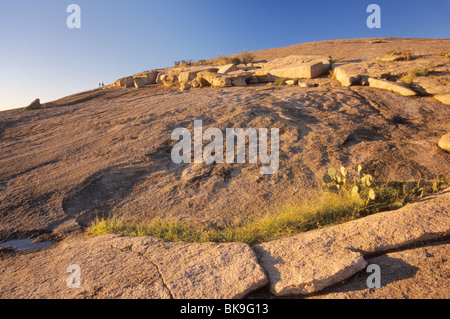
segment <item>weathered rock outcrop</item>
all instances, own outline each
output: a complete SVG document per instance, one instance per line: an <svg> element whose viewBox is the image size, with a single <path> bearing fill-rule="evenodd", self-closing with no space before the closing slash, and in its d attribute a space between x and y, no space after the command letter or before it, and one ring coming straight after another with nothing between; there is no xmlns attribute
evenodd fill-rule
<svg viewBox="0 0 450 319"><path fill-rule="evenodd" d="M299 66L313 62L322 62L323 66L323 73L326 73L330 69L331 65L331 57L300 55L291 55L289 56L275 59L269 62L259 63L254 64L263 69L272 69L287 68L295 66Z"/></svg>
<svg viewBox="0 0 450 319"><path fill-rule="evenodd" d="M167 74L163 74L159 77L159 81L165 86L171 86L175 85L179 83L178 74L174 73L171 73Z"/></svg>
<svg viewBox="0 0 450 319"><path fill-rule="evenodd" d="M247 86L247 82L258 82L251 72L240 71L236 71L225 74L214 73L208 72L199 72L195 80L191 81L191 87L205 87L209 86L216 87L245 86Z"/></svg>
<svg viewBox="0 0 450 319"><path fill-rule="evenodd" d="M216 87L228 87L232 86L231 78L226 76L221 75L216 73L206 72L199 72L197 75L197 81L200 85L200 87L205 87L209 86Z"/></svg>
<svg viewBox="0 0 450 319"><path fill-rule="evenodd" d="M133 87L134 85L134 78L131 76L127 76L129 77L126 77L119 79L115 82L114 86L119 87L128 87L126 88Z"/></svg>
<svg viewBox="0 0 450 319"><path fill-rule="evenodd" d="M142 88L148 85L148 77L144 76L146 77L136 77L134 80L134 84L136 88Z"/></svg>
<svg viewBox="0 0 450 319"><path fill-rule="evenodd" d="M284 58L276 59L268 63L260 63L254 64L261 69L253 70L260 83L266 83L275 81L277 78L300 79L309 79L317 77L325 73L330 69L331 65L329 58L317 56L289 56Z"/></svg>
<svg viewBox="0 0 450 319"><path fill-rule="evenodd" d="M160 72L157 74L156 81L155 79L156 84L162 85L163 84L161 80L161 77L167 73L164 72Z"/></svg>
<svg viewBox="0 0 450 319"><path fill-rule="evenodd" d="M149 71L151 72L147 72L146 75L148 79L148 83L149 85L154 84L156 83L156 79L158 74L158 72L154 71Z"/></svg>
<svg viewBox="0 0 450 319"><path fill-rule="evenodd" d="M357 62L345 63L337 66L334 70L334 76L340 82L342 86L361 85L369 85L376 88L391 91L406 96L413 96L417 94L426 95L433 95L444 104L450 104L449 98L445 96L450 95L450 90L448 72L448 58L447 60L435 55L422 56L408 61L402 57L393 55L373 60L360 60ZM368 82L370 77L371 83Z"/></svg>
<svg viewBox="0 0 450 319"><path fill-rule="evenodd" d="M430 97L411 98L369 87L340 88L338 81L325 76L299 83L315 83L315 89L259 85L249 88L224 88L177 92L177 88L200 87L201 83L190 72L206 72L195 67L181 66L154 71L163 74L175 73L179 81L185 71L189 82L180 82L171 87L152 85L142 89L126 88L92 90L61 98L51 103L56 108L37 111L8 110L0 113L0 241L18 238L32 238L51 231L50 238L79 235L76 239L66 239L43 251L26 253L0 252L0 298L170 298L174 296L195 296L192 287L201 286L205 296L237 297L259 285L258 281L227 282L231 275L239 276L260 274L244 257L254 258L247 246L215 246L155 241L147 245L138 240L129 245L121 245L123 238L117 237L106 240L80 235L95 217L110 217L130 223L155 219L197 226L201 229L224 228L263 218L266 212L277 212L290 203L299 203L321 185L320 178L329 167L343 165L353 172L359 163L379 182L416 180L420 178L431 181L441 174L450 175L449 153L438 147L439 138L448 131L450 116L447 106ZM402 277L392 286L407 298L413 297L427 281L418 281L413 269L393 259L402 258L389 252L423 245L422 239L440 240L447 237L449 197L439 205L437 198L440 194L399 210L337 226L261 244L269 275L281 280L270 282L284 292L313 291L351 275L376 255L388 253L387 267L404 267L390 270L400 273L407 267L409 282ZM429 94L435 96L446 94L450 60L436 53L450 45L450 40L411 40L385 39L381 45L370 45L365 40L333 41L258 53L258 58L271 60L287 54L317 52L334 56L334 66L361 62L367 73L358 71L359 83L363 76L395 82L411 82L410 86L421 95L420 86ZM194 163L175 164L171 155L175 142L170 137L176 128L185 128L192 133L195 120L202 120L204 129L217 128L225 134L226 128L280 128L280 156L278 173L262 177L259 164L237 163L198 164L198 172L190 170ZM428 266L433 282L426 290L441 289L441 296L448 296L449 288L447 250L421 251L425 258L436 260ZM270 67L259 61L252 66L239 66L237 71L211 76L232 86L260 82L254 73ZM376 57L400 45L414 48L418 55L409 61L375 62ZM81 289L66 289L66 267L71 264L81 265ZM346 280L363 277L363 286L368 276L364 269ZM372 296L382 297L386 282L382 282L382 289L373 289ZM263 81L278 78L268 73L258 77ZM206 284L196 283L206 281L214 290L207 294ZM235 76L242 71L248 71L249 78ZM235 255L244 262L239 266L231 256ZM274 65L274 69L298 65ZM225 287L238 287L230 294ZM202 277L202 271L216 279ZM192 260L183 260L185 252ZM133 77L147 76L147 71ZM205 262L211 257L211 267Z"/></svg>
<svg viewBox="0 0 450 319"><path fill-rule="evenodd" d="M200 88L201 86L200 82L196 79L198 78L194 79L190 82L191 87L194 88Z"/></svg>
<svg viewBox="0 0 450 319"><path fill-rule="evenodd" d="M437 76L417 76L413 79L412 84L420 90L422 94L427 95L439 95L443 96L447 95L450 96L450 85L444 85L440 82L441 78ZM445 77L441 77L443 81L446 81Z"/></svg>
<svg viewBox="0 0 450 319"><path fill-rule="evenodd" d="M322 74L324 67L322 62L318 61L319 62L314 61L312 62L306 63L302 65L283 68L270 69L269 73L276 76L281 77L294 79L298 78L309 79L314 78Z"/></svg>
<svg viewBox="0 0 450 319"><path fill-rule="evenodd" d="M442 149L448 152L450 152L450 132L442 136L438 143L438 146Z"/></svg>
<svg viewBox="0 0 450 319"><path fill-rule="evenodd" d="M256 72L254 75L255 79L259 82L257 83L267 83L274 82L278 77L273 75L269 73L261 72Z"/></svg>
<svg viewBox="0 0 450 319"><path fill-rule="evenodd" d="M380 89L391 91L404 96L414 96L418 94L416 92L405 85L400 83L388 81L387 80L370 78L369 77L368 82L370 86L375 88Z"/></svg>
<svg viewBox="0 0 450 319"><path fill-rule="evenodd" d="M450 213L448 206L450 199L450 188L442 192L397 210L374 215L343 224L270 241L253 247L240 243L195 243L173 242L151 237L122 237L115 234L90 238L74 237L44 250L15 256L13 252L5 252L12 255L0 258L1 279L0 284L0 298L87 298L218 299L241 298L269 283L272 293L279 296L298 294L311 294L348 278L364 269L367 265L364 255L378 254L428 240L444 238L450 234ZM70 275L65 271L69 265L78 265L81 272L79 289L68 288ZM388 262L390 258L376 257ZM356 284L360 285L366 281L358 280ZM406 255L407 251L395 254ZM375 262L382 266L385 262Z"/></svg>
<svg viewBox="0 0 450 319"><path fill-rule="evenodd" d="M285 83L287 85L294 85L298 84L298 81L296 80L286 80Z"/></svg>
<svg viewBox="0 0 450 319"><path fill-rule="evenodd" d="M361 63L356 63L346 64L336 67L333 72L336 79L340 82L342 86L348 87L352 85L360 85L363 79L367 79L368 77L366 74L368 73L366 68L367 64L365 62Z"/></svg>
<svg viewBox="0 0 450 319"><path fill-rule="evenodd" d="M280 240L275 240L256 247L256 251L260 257L261 264L268 274L270 282L271 292L277 296L281 296L301 294L309 294L321 290L326 287L343 280L363 269L367 266L362 254L348 249L344 249L338 245L331 245L327 243L333 239L327 235L323 240L315 236L315 243L311 240L303 240L307 235L295 238L288 238Z"/></svg>
<svg viewBox="0 0 450 319"><path fill-rule="evenodd" d="M180 84L180 91L184 91L188 90L193 86L189 83L183 82L181 83Z"/></svg>
<svg viewBox="0 0 450 319"><path fill-rule="evenodd" d="M448 72L448 60L438 55L426 55L406 60L404 57L396 55L387 55L382 57L362 58L355 60L333 62L331 57L300 55L292 55L275 59L269 62L265 61L257 62L247 65L237 65L231 64L215 67L210 65L168 68L164 70L145 72L137 76L149 76L149 84L155 83L170 86L187 83L193 88L208 86L218 87L237 86L245 86L249 84L269 83L283 77L290 80L303 79L311 79L327 73L331 68L332 64L336 66L333 71L334 76L343 86L348 87L354 85L369 85L375 88L391 91L404 96L425 95L432 95L443 104L450 104L450 92ZM113 86L132 87L125 78L117 81ZM410 76L409 82L400 79L406 75ZM230 78L223 78L219 75L234 75ZM199 75L199 73L211 73L216 75ZM307 87L305 82L301 82L300 86ZM236 76L237 71L243 74ZM243 77L244 72L249 73Z"/></svg>
<svg viewBox="0 0 450 319"><path fill-rule="evenodd" d="M185 72L180 72L178 75L178 81L181 83L186 83L191 81L197 77L197 73L199 72L191 71L183 71Z"/></svg>
<svg viewBox="0 0 450 319"><path fill-rule="evenodd" d="M235 71L237 72L232 72L225 75L227 77L231 80L232 86L247 86L247 81L250 82L253 78L253 73L244 71Z"/></svg>

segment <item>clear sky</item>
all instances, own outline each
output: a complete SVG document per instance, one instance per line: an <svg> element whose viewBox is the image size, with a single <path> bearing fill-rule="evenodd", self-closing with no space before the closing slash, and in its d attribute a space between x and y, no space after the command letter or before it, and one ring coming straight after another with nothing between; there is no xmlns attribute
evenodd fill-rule
<svg viewBox="0 0 450 319"><path fill-rule="evenodd" d="M89 0L0 0L0 110L25 106L37 97L46 102L71 94L98 87L99 82L111 83L120 77L155 68L172 66L174 61L184 59L210 59L221 53L225 55L239 53L243 50L253 51L322 40L375 37L450 38L450 0L315 0L268 1L264 0ZM373 2L381 7L381 29L369 29L366 25L366 7ZM81 29L69 29L65 23L70 14L65 11L71 3L81 6Z"/></svg>

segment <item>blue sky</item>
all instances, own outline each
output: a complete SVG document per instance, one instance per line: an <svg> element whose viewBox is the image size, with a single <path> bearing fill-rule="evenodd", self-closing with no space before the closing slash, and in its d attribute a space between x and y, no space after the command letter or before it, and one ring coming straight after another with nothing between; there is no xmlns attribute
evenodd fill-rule
<svg viewBox="0 0 450 319"><path fill-rule="evenodd" d="M200 60L215 57L219 53L226 55L248 51L260 50L322 40L373 37L395 37L450 38L450 0L431 0L425 1L403 0L341 0L303 1L229 0L225 1L205 0L128 0L38 0L0 0L0 110L25 106L39 96L44 103L66 95L94 88L102 81L109 83L120 77L159 67L171 66L175 60L186 59ZM381 5L382 29L369 29L366 25L366 7L372 3ZM66 24L67 16L66 8L73 3L81 7L81 29L69 29Z"/></svg>

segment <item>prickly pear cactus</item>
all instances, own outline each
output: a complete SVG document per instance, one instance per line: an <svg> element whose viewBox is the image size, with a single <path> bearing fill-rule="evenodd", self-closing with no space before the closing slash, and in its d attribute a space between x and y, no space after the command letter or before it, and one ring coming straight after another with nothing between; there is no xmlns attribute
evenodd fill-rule
<svg viewBox="0 0 450 319"><path fill-rule="evenodd" d="M344 167L340 167L339 172L336 168L332 167L328 169L328 173L324 175L322 179L324 184L323 188L326 190L350 196L352 198L366 201L367 203L372 200L375 200L376 196L374 189L370 188L374 182L373 177L369 174L364 174L363 169L360 164L358 167L358 175L353 177L353 183L348 183L351 179L348 171ZM364 190L364 199L361 195Z"/></svg>

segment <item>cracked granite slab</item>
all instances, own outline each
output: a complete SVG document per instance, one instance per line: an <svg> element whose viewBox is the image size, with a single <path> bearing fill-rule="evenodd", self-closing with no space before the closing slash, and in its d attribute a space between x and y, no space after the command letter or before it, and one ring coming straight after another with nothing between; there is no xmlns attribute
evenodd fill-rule
<svg viewBox="0 0 450 319"><path fill-rule="evenodd" d="M252 291L265 286L268 282L264 272L258 263L255 253L248 245L240 243L195 243L169 242L161 239L148 237L136 238L122 238L113 239L112 245L122 250L131 250L145 257L157 266L166 285L175 299L228 299L241 298Z"/></svg>

